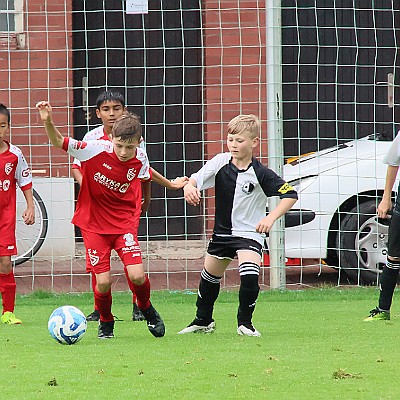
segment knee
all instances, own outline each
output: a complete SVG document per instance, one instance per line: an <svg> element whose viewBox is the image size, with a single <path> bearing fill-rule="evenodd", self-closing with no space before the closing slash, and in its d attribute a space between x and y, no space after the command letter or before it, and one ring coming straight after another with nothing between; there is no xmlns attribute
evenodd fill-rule
<svg viewBox="0 0 400 400"><path fill-rule="evenodd" d="M96 286L96 290L100 293L103 294L107 293L110 289L111 287L111 283L109 282L100 282L102 283L97 282Z"/></svg>
<svg viewBox="0 0 400 400"><path fill-rule="evenodd" d="M0 273L3 274L9 274L11 271L12 273L12 268L11 257L7 257L3 256L5 257L0 257Z"/></svg>
<svg viewBox="0 0 400 400"><path fill-rule="evenodd" d="M144 273L142 274L138 274L130 275L129 278L134 284L140 286L144 284L145 280L145 275Z"/></svg>

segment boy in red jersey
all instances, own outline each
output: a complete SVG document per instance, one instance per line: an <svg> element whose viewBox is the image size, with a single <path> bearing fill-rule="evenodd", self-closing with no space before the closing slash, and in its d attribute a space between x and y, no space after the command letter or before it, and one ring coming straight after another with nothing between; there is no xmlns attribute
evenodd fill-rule
<svg viewBox="0 0 400 400"><path fill-rule="evenodd" d="M86 142L92 140L111 140L111 133L114 122L126 111L124 96L119 91L107 90L100 93L96 100L96 117L102 120L102 125L95 128L86 133L82 140ZM182 188L189 179L186 177L181 177L171 181L167 179L152 168L152 180L168 189L174 190ZM128 277L126 269L124 270L127 279L129 287L132 292L133 307L132 316L132 321L141 321L145 319L137 305L136 298L133 285ZM75 159L72 165L72 175L80 186L82 183L82 172L79 160ZM144 201L142 207L142 213L146 212L149 206L150 200L150 181L143 186ZM95 308L93 312L86 317L88 321L99 321L99 311ZM96 284L95 274L92 272L92 289ZM86 271L91 274L91 264L87 261ZM141 140L140 147L144 149L144 141Z"/></svg>
<svg viewBox="0 0 400 400"><path fill-rule="evenodd" d="M6 106L0 103L0 197L1 209L0 240L0 291L2 295L2 302L3 308L2 315L0 319L2 323L9 324L21 324L21 320L15 317L14 313L16 289L16 284L12 267L11 256L17 254L15 231L16 229L16 183L20 187L23 192L26 201L27 207L22 216L25 224L30 225L34 224L35 220L35 216L32 189L32 176L27 163L20 149L6 141L4 138L9 130L10 122L10 113Z"/></svg>
<svg viewBox="0 0 400 400"><path fill-rule="evenodd" d="M165 335L165 326L160 316L150 302L150 282L144 271L140 249L137 238L137 233L141 211L142 192L141 181L151 180L150 166L145 151L140 149L141 125L138 116L126 113L113 123L112 141L96 140L85 142L62 136L60 132L56 129L52 120L52 110L49 102L41 101L36 105L51 143L56 147L61 148L82 162L83 180L72 222L81 229L86 249L86 255L96 276L96 285L94 289L95 303L100 314L98 338L114 338L114 319L111 309L112 302L110 260L111 250L115 249L122 261L136 293L138 305L146 319L149 331L157 338Z"/></svg>

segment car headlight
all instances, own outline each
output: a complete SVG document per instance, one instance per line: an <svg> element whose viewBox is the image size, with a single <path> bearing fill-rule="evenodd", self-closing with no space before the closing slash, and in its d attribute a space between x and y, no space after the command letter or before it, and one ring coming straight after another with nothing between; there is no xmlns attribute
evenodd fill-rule
<svg viewBox="0 0 400 400"><path fill-rule="evenodd" d="M310 176L302 177L288 182L296 191L296 192L300 193L310 186L311 184L315 182L318 177L318 175L312 175Z"/></svg>

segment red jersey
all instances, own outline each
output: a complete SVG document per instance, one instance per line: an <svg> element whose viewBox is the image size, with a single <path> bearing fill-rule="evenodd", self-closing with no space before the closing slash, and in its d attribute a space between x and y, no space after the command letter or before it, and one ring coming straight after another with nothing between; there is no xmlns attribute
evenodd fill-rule
<svg viewBox="0 0 400 400"><path fill-rule="evenodd" d="M32 175L24 156L19 148L5 141L8 147L6 151L0 154L0 243L15 243L16 211L16 184L24 191L32 188Z"/></svg>
<svg viewBox="0 0 400 400"><path fill-rule="evenodd" d="M125 233L128 226L138 228L141 211L142 196L141 181L151 179L149 162L145 150L137 148L135 157L125 162L119 160L113 150L113 144L108 140L95 140L87 142L80 141L70 138L64 138L63 149L80 161L83 175L82 185L80 189L76 209L72 222L79 227L90 232L105 234L116 234Z"/></svg>

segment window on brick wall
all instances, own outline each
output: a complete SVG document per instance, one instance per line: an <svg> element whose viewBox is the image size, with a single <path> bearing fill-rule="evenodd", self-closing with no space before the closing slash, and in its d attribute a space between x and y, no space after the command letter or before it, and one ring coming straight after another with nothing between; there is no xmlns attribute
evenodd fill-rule
<svg viewBox="0 0 400 400"><path fill-rule="evenodd" d="M0 0L0 48L21 48L25 47L25 36L23 33L24 28L23 25L23 0Z"/></svg>

